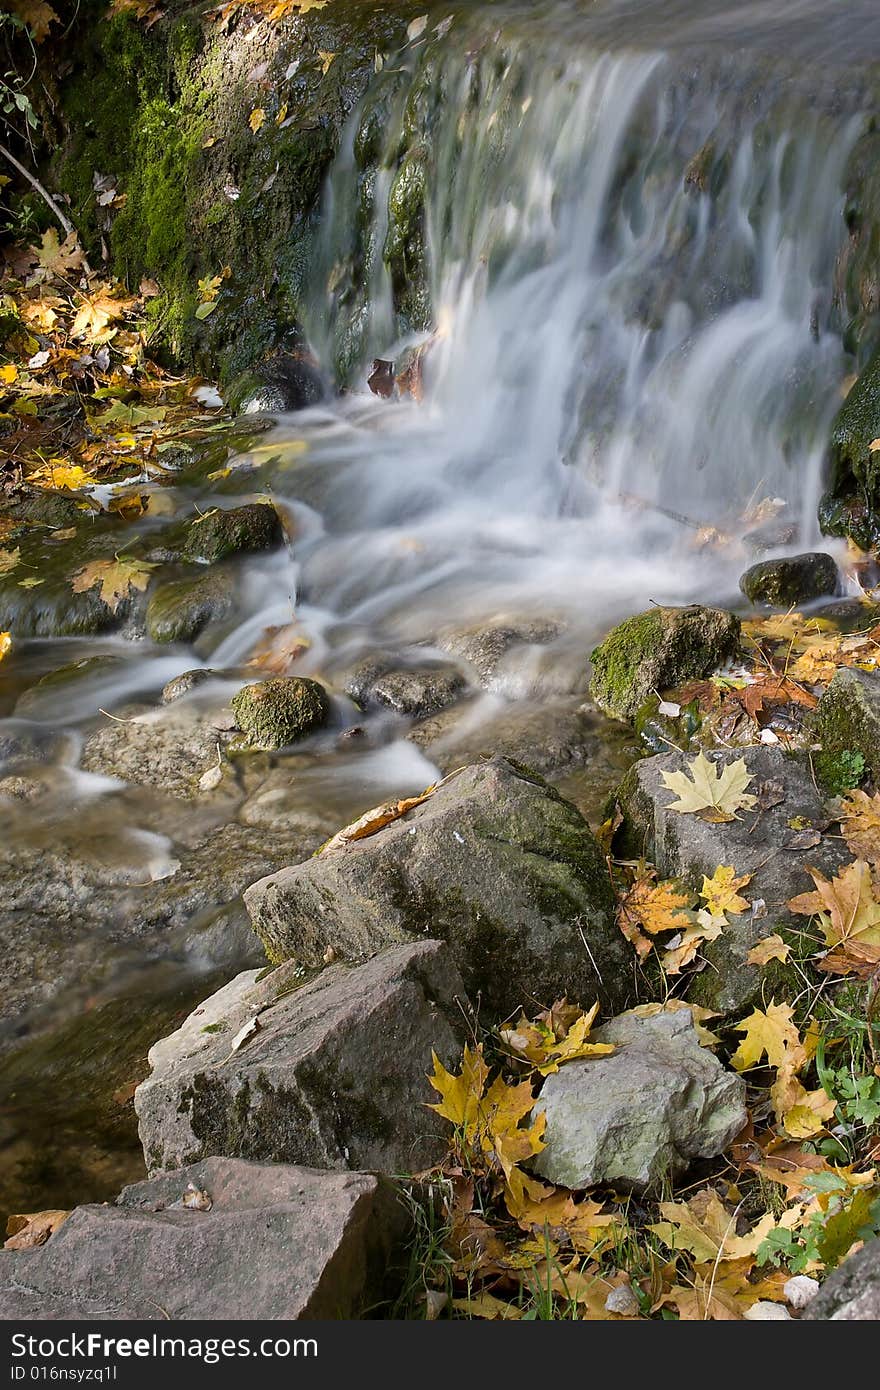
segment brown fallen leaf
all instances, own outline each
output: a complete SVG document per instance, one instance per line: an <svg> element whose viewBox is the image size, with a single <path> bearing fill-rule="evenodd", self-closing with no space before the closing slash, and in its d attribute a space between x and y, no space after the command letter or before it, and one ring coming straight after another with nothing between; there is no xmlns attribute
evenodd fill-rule
<svg viewBox="0 0 880 1390"><path fill-rule="evenodd" d="M456 769L438 782L430 786L418 796L403 799L391 800L371 809L354 822L342 829L320 847L316 854L322 855L343 850L352 843L375 834L433 796L438 789L448 783L462 769Z"/></svg>
<svg viewBox="0 0 880 1390"><path fill-rule="evenodd" d="M757 722L757 716L767 704L789 703L800 705L807 709L814 709L818 703L816 697L795 682L784 676L767 675L740 689L733 691L730 698L740 703L748 715Z"/></svg>
<svg viewBox="0 0 880 1390"><path fill-rule="evenodd" d="M393 397L395 382L394 377L393 362L381 359L374 359L371 372L367 383L371 392L385 399Z"/></svg>
<svg viewBox="0 0 880 1390"><path fill-rule="evenodd" d="M36 1213L9 1215L6 1228L8 1238L4 1243L4 1248L11 1250L24 1250L43 1245L66 1220L72 1213L68 1210L51 1209Z"/></svg>
<svg viewBox="0 0 880 1390"><path fill-rule="evenodd" d="M763 966L775 959L784 963L788 960L791 948L778 934L774 933L760 940L749 952L747 958L747 963L758 966Z"/></svg>

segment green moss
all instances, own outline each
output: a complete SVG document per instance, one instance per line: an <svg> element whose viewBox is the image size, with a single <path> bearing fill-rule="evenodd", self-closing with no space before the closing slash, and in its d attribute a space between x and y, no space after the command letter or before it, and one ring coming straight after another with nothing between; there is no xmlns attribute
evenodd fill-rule
<svg viewBox="0 0 880 1390"><path fill-rule="evenodd" d="M823 789L833 795L839 795L860 785L865 775L865 757L860 753L850 749L845 749L838 752L821 751L814 756L813 763L817 778Z"/></svg>
<svg viewBox="0 0 880 1390"><path fill-rule="evenodd" d="M592 654L593 672L590 690L599 707L616 719L632 720L649 697L685 679L704 677L735 652L741 627L736 616L725 611L694 606L687 608L654 608L623 621Z"/></svg>
<svg viewBox="0 0 880 1390"><path fill-rule="evenodd" d="M831 438L831 493L837 500L852 496L863 500L871 510L876 510L880 501L880 471L877 452L872 452L870 445L880 436L880 349L874 355L850 391L834 422Z"/></svg>
<svg viewBox="0 0 880 1390"><path fill-rule="evenodd" d="M309 678L290 677L273 679L246 686L233 697L232 705L239 727L254 745L268 749L284 747L306 736L327 722L330 711L330 702L324 687Z"/></svg>
<svg viewBox="0 0 880 1390"><path fill-rule="evenodd" d="M840 668L821 700L811 722L813 731L823 747L815 762L821 762L828 785L840 783L842 778L854 777L858 769L856 758L862 759L862 775L866 770L875 781L880 775L880 687L876 679L857 671ZM850 780L841 789L858 784Z"/></svg>

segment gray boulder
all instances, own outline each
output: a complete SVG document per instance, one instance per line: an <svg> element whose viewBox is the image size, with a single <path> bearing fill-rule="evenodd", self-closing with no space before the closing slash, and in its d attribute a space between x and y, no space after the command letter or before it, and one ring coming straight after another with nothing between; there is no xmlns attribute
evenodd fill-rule
<svg viewBox="0 0 880 1390"><path fill-rule="evenodd" d="M464 987L443 943L428 941L388 949L362 966L331 965L309 982L292 962L269 973L250 971L240 975L194 1011L175 1033L155 1044L148 1057L153 1072L134 1093L140 1135L149 1170L176 1168L211 1154L339 1169L360 1167L390 1172L413 1172L440 1160L447 1147L442 1125L426 1107L433 1097L428 1080L434 1050L447 1066L460 1056L469 1011ZM234 1051L234 1041L256 1019L254 1034Z"/></svg>
<svg viewBox="0 0 880 1390"><path fill-rule="evenodd" d="M736 1074L726 1071L710 1051L700 1045L690 1010L685 1007L644 1017L626 1013L596 1031L593 1038L618 1046L610 1056L568 1062L546 1080L535 1108L547 1114L546 1147L534 1161L537 1171L552 1182L578 1191L602 1184L642 1193L660 1193L666 1181L682 1174L694 1159L712 1157L722 1152L746 1123L745 1084Z"/></svg>
<svg viewBox="0 0 880 1390"><path fill-rule="evenodd" d="M408 1227L405 1209L391 1185L370 1174L318 1172L288 1165L263 1165L212 1157L194 1166L124 1189L115 1205L80 1206L44 1245L30 1250L0 1252L0 1318L7 1320L129 1320L345 1319L361 1315L395 1287L388 1274ZM209 1210L187 1205L194 1200Z"/></svg>
<svg viewBox="0 0 880 1390"><path fill-rule="evenodd" d="M687 679L705 677L737 652L741 624L735 614L722 610L693 605L688 607L656 607L628 619L616 627L592 653L591 695L601 709L614 718L631 722L647 698Z"/></svg>
<svg viewBox="0 0 880 1390"><path fill-rule="evenodd" d="M752 604L765 604L780 608L786 608L839 592L841 580L837 565L831 556L823 552L812 552L790 557L761 561L751 566L740 578L740 589Z"/></svg>
<svg viewBox="0 0 880 1390"><path fill-rule="evenodd" d="M294 959L308 968L320 965L328 946L347 959L369 958L385 946L429 935L447 940L470 995L501 1017L529 1001L551 1002L562 994L589 1004L597 997L610 1012L625 1005L633 978L627 949L614 920L614 899L602 853L579 812L539 778L501 758L463 769L426 801L378 832L259 881L245 893L246 908L271 960Z"/></svg>
<svg viewBox="0 0 880 1390"><path fill-rule="evenodd" d="M449 628L437 636L436 645L442 650L465 661L472 667L478 683L485 688L492 688L496 676L509 653L527 646L543 646L552 642L560 635L561 625L554 620L538 618L515 618L508 621L501 621L461 628Z"/></svg>
<svg viewBox="0 0 880 1390"><path fill-rule="evenodd" d="M661 774L685 770L692 760L683 753L656 756L636 763L625 778L617 797L624 816L619 847L626 856L645 856L655 864L661 877L681 877L695 889L721 865L734 867L738 875L753 875L742 896L761 905L754 913L734 916L720 937L700 948L708 967L692 979L688 999L724 1013L739 1013L764 999L792 997L802 989L803 979L795 969L774 959L765 968L748 964L747 955L761 938L775 933L796 934L806 927L806 918L792 916L786 905L790 898L813 887L805 867L808 863L831 875L849 858L840 839L822 834L829 819L812 777L807 755L787 753L776 747L759 746L711 752L708 756L719 766L743 759L753 779L747 790L760 798L758 808L739 812L739 819L714 825L697 815L669 810L677 795L666 787ZM794 830L788 823L793 820L807 829Z"/></svg>
<svg viewBox="0 0 880 1390"><path fill-rule="evenodd" d="M860 753L864 759L865 769L875 780L880 778L880 676L840 666L820 700L814 716L814 732L821 743L825 761L841 753Z"/></svg>
<svg viewBox="0 0 880 1390"><path fill-rule="evenodd" d="M463 674L453 666L425 662L415 665L405 665L400 659L380 657L360 663L345 682L345 690L361 707L378 706L402 715L422 719L454 703L464 692L466 684Z"/></svg>
<svg viewBox="0 0 880 1390"><path fill-rule="evenodd" d="M218 728L216 716L196 714L191 708L160 707L123 709L124 719L115 720L91 734L85 742L81 762L84 770L118 778L134 785L154 787L172 796L188 799L200 796L200 778L217 763L218 744L222 750L229 740L229 730Z"/></svg>
<svg viewBox="0 0 880 1390"><path fill-rule="evenodd" d="M804 1318L812 1320L880 1320L880 1237L867 1241L862 1249L850 1256L826 1279L816 1297L810 1301L803 1314Z"/></svg>

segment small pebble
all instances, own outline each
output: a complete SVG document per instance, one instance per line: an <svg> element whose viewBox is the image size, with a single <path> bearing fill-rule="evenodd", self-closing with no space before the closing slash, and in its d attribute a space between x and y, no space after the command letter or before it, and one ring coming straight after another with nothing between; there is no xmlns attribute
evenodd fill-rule
<svg viewBox="0 0 880 1390"><path fill-rule="evenodd" d="M758 1301L745 1311L744 1318L748 1320L791 1320L791 1315L783 1305L767 1301Z"/></svg>
<svg viewBox="0 0 880 1390"><path fill-rule="evenodd" d="M611 1290L604 1304L606 1311L628 1317L638 1316L641 1310L638 1299L630 1285L623 1284Z"/></svg>
<svg viewBox="0 0 880 1390"><path fill-rule="evenodd" d="M809 1304L819 1291L820 1286L817 1280L804 1275L797 1275L789 1279L782 1288L788 1302L796 1309L801 1310Z"/></svg>

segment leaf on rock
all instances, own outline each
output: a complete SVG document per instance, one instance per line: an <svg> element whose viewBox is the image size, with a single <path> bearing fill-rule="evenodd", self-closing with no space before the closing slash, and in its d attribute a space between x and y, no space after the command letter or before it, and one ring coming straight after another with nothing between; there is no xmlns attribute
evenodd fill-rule
<svg viewBox="0 0 880 1390"><path fill-rule="evenodd" d="M68 1210L51 1209L36 1213L10 1215L7 1221L6 1231L8 1238L4 1243L4 1248L11 1250L25 1250L43 1245L66 1220L72 1213Z"/></svg>
<svg viewBox="0 0 880 1390"><path fill-rule="evenodd" d="M0 575L7 574L16 568L20 560L20 548L8 551L4 550L0 550Z"/></svg>
<svg viewBox="0 0 880 1390"><path fill-rule="evenodd" d="M721 771L702 751L688 765L687 772L661 772L666 788L677 794L678 799L668 804L667 809L684 814L699 814L702 818L720 824L737 818L736 812L754 806L756 798L745 790L754 781L743 758L723 766Z"/></svg>
<svg viewBox="0 0 880 1390"><path fill-rule="evenodd" d="M749 951L746 963L757 966L764 966L774 959L784 963L788 960L791 948L778 934L774 933L763 938Z"/></svg>
<svg viewBox="0 0 880 1390"><path fill-rule="evenodd" d="M738 915L748 910L751 903L739 895L739 890L747 886L753 876L748 874L737 877L734 867L718 866L711 878L704 876L700 893L710 914L714 917L720 917L729 912Z"/></svg>
<svg viewBox="0 0 880 1390"><path fill-rule="evenodd" d="M153 564L129 557L122 556L111 560L100 560L92 562L81 569L73 578L71 587L76 592L87 592L100 584L100 597L115 614L123 601L130 597L132 590L143 591L147 588L151 571L155 568Z"/></svg>
<svg viewBox="0 0 880 1390"><path fill-rule="evenodd" d="M654 945L643 933L653 936L663 932L684 931L692 925L694 918L690 909L693 902L693 893L675 880L656 881L656 871L652 868L644 868L618 905L618 924L620 929L635 948L640 959L645 958Z"/></svg>
<svg viewBox="0 0 880 1390"><path fill-rule="evenodd" d="M252 110L248 119L248 123L254 135L256 135L263 125L266 118L265 111L262 107L257 107Z"/></svg>

